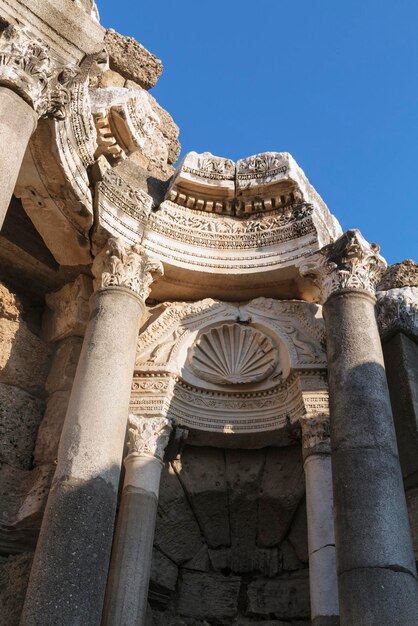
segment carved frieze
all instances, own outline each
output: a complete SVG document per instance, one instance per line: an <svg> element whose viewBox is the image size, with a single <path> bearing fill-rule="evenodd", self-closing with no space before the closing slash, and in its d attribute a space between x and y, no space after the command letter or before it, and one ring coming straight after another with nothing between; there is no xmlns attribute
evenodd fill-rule
<svg viewBox="0 0 418 626"><path fill-rule="evenodd" d="M128 420L128 440L129 456L136 455L148 455L153 456L162 461L164 457L164 453L170 437L172 429L172 421L163 417L146 417L130 414Z"/></svg>
<svg viewBox="0 0 418 626"><path fill-rule="evenodd" d="M321 249L315 260L305 263L301 268L301 274L313 279L321 291L321 301L325 302L333 294L343 290L362 290L374 295L376 286L382 274L387 266L385 260L379 254L379 246L373 243L369 244L357 229L347 231L334 243L328 245Z"/></svg>
<svg viewBox="0 0 418 626"><path fill-rule="evenodd" d="M163 274L162 264L158 261L150 259L144 252L140 245L132 246L128 246L120 239L110 238L104 248L96 257L93 263L92 270L95 277L95 288L105 288L118 286L127 288L136 294L145 301L149 294L151 285L156 276Z"/></svg>
<svg viewBox="0 0 418 626"><path fill-rule="evenodd" d="M224 324L200 335L193 348L189 358L190 366L199 378L217 384L242 384L258 382L268 377L275 369L277 362L277 352L268 336L256 329L235 323L236 324Z"/></svg>

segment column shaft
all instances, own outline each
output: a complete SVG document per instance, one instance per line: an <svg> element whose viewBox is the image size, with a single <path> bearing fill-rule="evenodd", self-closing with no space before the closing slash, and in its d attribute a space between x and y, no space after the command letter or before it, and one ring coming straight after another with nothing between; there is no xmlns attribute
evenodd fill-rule
<svg viewBox="0 0 418 626"><path fill-rule="evenodd" d="M27 148L29 140L37 125L38 117L32 107L21 97L6 87L0 86L0 144L2 148L2 162L0 166L0 230L3 224L18 177L24 154Z"/></svg>
<svg viewBox="0 0 418 626"><path fill-rule="evenodd" d="M25 626L59 624L63 626L100 626L114 524L120 470L138 331L144 304L141 299L126 287L112 287L101 289L93 296L91 315L84 340L60 443L56 473L51 489L37 546L21 623Z"/></svg>
<svg viewBox="0 0 418 626"><path fill-rule="evenodd" d="M104 626L132 626L141 626L145 624L152 557L154 533L157 511L159 486L161 471L163 465L161 461L151 456L132 457L125 464L126 472L114 542L104 616Z"/></svg>
<svg viewBox="0 0 418 626"><path fill-rule="evenodd" d="M390 626L397 624L404 626L416 626L418 618L418 590L406 506L381 346L376 322L373 297L364 291L335 291L324 305L327 339L331 426L332 461L340 612L341 626Z"/></svg>
<svg viewBox="0 0 418 626"><path fill-rule="evenodd" d="M307 456L304 465L306 485L309 561L311 613L311 618L313 626L339 626L339 612L334 527L331 458L329 454L314 454Z"/></svg>

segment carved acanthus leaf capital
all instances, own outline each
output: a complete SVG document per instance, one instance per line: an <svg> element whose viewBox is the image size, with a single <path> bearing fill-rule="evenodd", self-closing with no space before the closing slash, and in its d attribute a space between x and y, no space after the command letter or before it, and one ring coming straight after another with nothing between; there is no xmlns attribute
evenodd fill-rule
<svg viewBox="0 0 418 626"><path fill-rule="evenodd" d="M129 438L128 443L129 451L129 455L142 455L142 454L154 456L162 461L164 457L164 453L170 437L172 429L172 424L169 419L161 417L143 417L131 414L128 420L128 434Z"/></svg>
<svg viewBox="0 0 418 626"><path fill-rule="evenodd" d="M39 117L51 117L62 120L65 116L70 99L70 94L69 90L75 78L79 73L79 66L62 66L51 56L49 47L41 40L34 37L27 29L11 25L0 34L0 84L8 87L20 95L33 107Z"/></svg>
<svg viewBox="0 0 418 626"><path fill-rule="evenodd" d="M410 336L415 339L418 339L418 287L408 287L395 288L384 291L377 291L377 316L379 331L383 339L386 338L397 332L402 332Z"/></svg>
<svg viewBox="0 0 418 626"><path fill-rule="evenodd" d="M380 247L374 243L368 243L357 229L346 231L337 241L322 248L314 261L306 263L300 270L303 275L314 280L321 292L321 302L325 302L333 294L346 289L364 291L374 295L376 286L387 265L384 259L379 253Z"/></svg>
<svg viewBox="0 0 418 626"><path fill-rule="evenodd" d="M302 447L305 452L323 451L327 451L330 446L330 427L329 416L324 414L325 415L309 416L305 416L301 418L302 440Z"/></svg>
<svg viewBox="0 0 418 626"><path fill-rule="evenodd" d="M122 239L110 238L101 252L96 256L92 268L95 279L94 285L96 289L121 286L129 289L145 301L149 294L151 285L156 276L163 274L163 267L161 262L148 257L140 245L129 246Z"/></svg>

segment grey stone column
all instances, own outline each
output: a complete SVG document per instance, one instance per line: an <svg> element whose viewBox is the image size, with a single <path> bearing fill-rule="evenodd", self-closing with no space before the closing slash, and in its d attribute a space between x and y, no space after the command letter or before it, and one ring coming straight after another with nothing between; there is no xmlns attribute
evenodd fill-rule
<svg viewBox="0 0 418 626"><path fill-rule="evenodd" d="M161 272L160 264L151 262L139 247L127 248L121 241L110 239L106 247L96 258L93 265L97 292L92 296L90 317L83 343L59 447L56 473L51 488L36 550L21 622L22 626L48 626L52 624L63 626L100 626L114 526L121 463L139 326L145 309L145 300L155 273Z"/></svg>
<svg viewBox="0 0 418 626"><path fill-rule="evenodd" d="M309 415L301 420L303 453L306 488L309 564L311 619L313 626L339 626L339 611L333 506L331 455L329 428L329 417L325 415L313 416Z"/></svg>
<svg viewBox="0 0 418 626"><path fill-rule="evenodd" d="M40 117L49 117L60 119L64 118L68 95L67 88L80 68L69 66L64 67L53 58L47 45L29 33L27 29L15 26L9 26L0 33L0 139L2 150L0 161L0 227L1 229L13 193L30 137L35 130Z"/></svg>
<svg viewBox="0 0 418 626"><path fill-rule="evenodd" d="M129 420L129 453L124 462L126 471L120 505L111 561L103 622L104 626L141 626L145 624L147 607L148 590L152 558L154 533L158 502L159 486L164 453L171 431L170 422L164 418L149 418L130 415Z"/></svg>
<svg viewBox="0 0 418 626"><path fill-rule="evenodd" d="M385 266L376 244L368 244L358 231L348 231L334 243L322 248L316 268L305 268L304 273L313 275L321 289L327 337L335 527L341 626L390 626L395 625L416 626L418 618L418 587L404 492L382 352L375 314L375 286Z"/></svg>

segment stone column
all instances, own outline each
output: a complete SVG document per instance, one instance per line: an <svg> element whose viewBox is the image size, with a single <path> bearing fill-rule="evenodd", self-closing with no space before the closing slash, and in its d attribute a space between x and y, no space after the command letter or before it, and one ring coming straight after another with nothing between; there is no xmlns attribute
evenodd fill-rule
<svg viewBox="0 0 418 626"><path fill-rule="evenodd" d="M316 416L309 415L301 420L303 454L306 485L310 586L311 620L313 626L339 626L339 610L333 508L331 456L328 414Z"/></svg>
<svg viewBox="0 0 418 626"><path fill-rule="evenodd" d="M41 41L35 38L24 28L9 25L0 35L0 142L3 149L0 156L0 229L3 223L18 176L28 142L37 125L39 117L46 116L61 118L64 114L64 109L67 99L66 83L73 78L76 69L68 67L64 69L51 58L49 48Z"/></svg>
<svg viewBox="0 0 418 626"><path fill-rule="evenodd" d="M316 267L304 268L304 274L313 276L321 289L327 337L335 527L341 626L379 626L397 624L411 626L417 624L418 608L418 589L406 505L382 352L375 314L375 286L385 266L376 244L368 244L357 230L352 230L321 250Z"/></svg>
<svg viewBox="0 0 418 626"><path fill-rule="evenodd" d="M171 433L171 424L166 418L150 418L131 415L129 419L129 453L124 462L126 472L119 510L109 575L104 616L103 626L132 626L141 626L145 624L155 525L158 504L159 486L164 454Z"/></svg>
<svg viewBox="0 0 418 626"><path fill-rule="evenodd" d="M93 264L96 291L91 300L91 312L79 360L59 447L56 473L52 484L37 546L21 622L23 626L38 626L54 624L65 626L100 626L114 526L121 461L126 429L126 423L139 327L150 285L156 273L161 273L160 264L150 261L139 246L129 248L120 241L109 239L106 247L96 258Z"/></svg>

